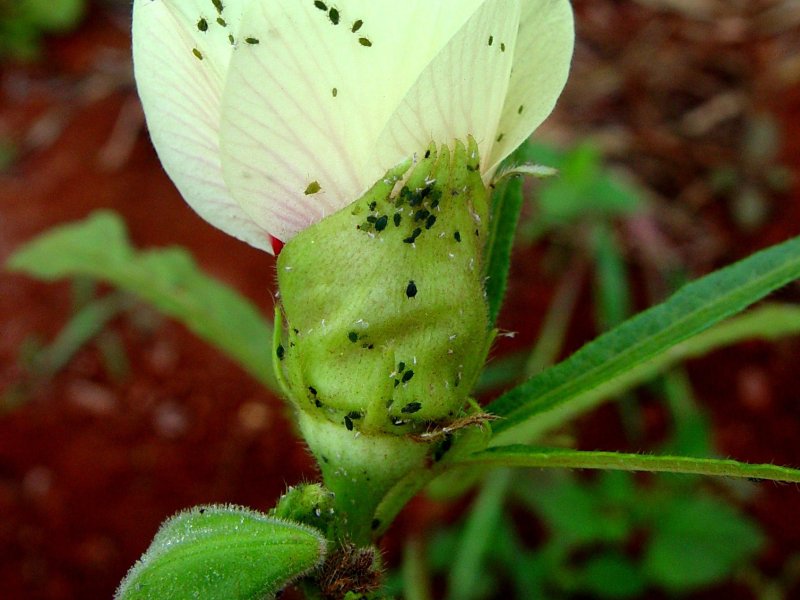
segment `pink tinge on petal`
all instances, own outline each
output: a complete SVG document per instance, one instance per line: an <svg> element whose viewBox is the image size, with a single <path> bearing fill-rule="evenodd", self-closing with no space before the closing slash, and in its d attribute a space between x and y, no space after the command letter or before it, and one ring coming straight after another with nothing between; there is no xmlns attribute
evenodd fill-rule
<svg viewBox="0 0 800 600"><path fill-rule="evenodd" d="M280 252L283 248L285 244L284 242L272 236L268 236L270 245L272 249L272 253L276 258Z"/></svg>

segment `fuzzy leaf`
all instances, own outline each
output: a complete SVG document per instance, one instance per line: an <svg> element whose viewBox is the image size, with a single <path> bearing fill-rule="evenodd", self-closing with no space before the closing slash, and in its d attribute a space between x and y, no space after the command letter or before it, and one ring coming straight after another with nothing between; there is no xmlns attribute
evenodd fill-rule
<svg viewBox="0 0 800 600"><path fill-rule="evenodd" d="M289 583L320 565L326 555L327 545L325 538L315 529L289 521L271 518L245 508L224 506L203 506L178 514L164 523L146 552L124 579L115 596L116 600L185 600L191 598L201 598L209 600L259 600L272 596Z"/></svg>

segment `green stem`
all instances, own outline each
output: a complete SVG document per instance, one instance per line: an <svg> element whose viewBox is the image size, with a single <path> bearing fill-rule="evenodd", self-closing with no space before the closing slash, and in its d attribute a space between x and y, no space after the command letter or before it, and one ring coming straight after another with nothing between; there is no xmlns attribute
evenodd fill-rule
<svg viewBox="0 0 800 600"><path fill-rule="evenodd" d="M388 434L367 434L348 430L323 418L319 418L312 414L298 411L298 419L302 434L320 465L325 486L335 494L334 507L337 517L337 534L360 546L370 545L387 524L376 517L376 510L379 504L393 486L408 473L424 469L428 446L405 437Z"/></svg>
<svg viewBox="0 0 800 600"><path fill-rule="evenodd" d="M469 464L482 464L512 467L597 469L631 471L663 472L758 479L787 482L800 483L800 470L768 464L749 464L727 459L710 459L674 456L657 456L610 452L594 452L563 449L538 448L520 445L495 447L466 457L451 466L461 466Z"/></svg>

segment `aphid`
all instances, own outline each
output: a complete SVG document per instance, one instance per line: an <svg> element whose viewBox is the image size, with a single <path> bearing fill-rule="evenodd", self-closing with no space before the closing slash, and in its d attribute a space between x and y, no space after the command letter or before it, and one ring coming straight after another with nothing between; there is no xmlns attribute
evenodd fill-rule
<svg viewBox="0 0 800 600"><path fill-rule="evenodd" d="M401 373L404 371L406 366L405 363L401 361L401 362L398 363L398 372Z"/></svg>
<svg viewBox="0 0 800 600"><path fill-rule="evenodd" d="M385 229L388 224L388 217L389 216L385 215L378 218L375 222L375 230L378 231L382 231Z"/></svg>
<svg viewBox="0 0 800 600"><path fill-rule="evenodd" d="M517 112L519 113L517 114L522 114L522 113L524 109L524 105L520 105Z"/></svg>
<svg viewBox="0 0 800 600"><path fill-rule="evenodd" d="M399 227L401 221L401 217L400 213L395 213L393 217L394 226Z"/></svg>
<svg viewBox="0 0 800 600"><path fill-rule="evenodd" d="M501 142L504 137L504 133L500 133L497 137L496 140L497 142Z"/></svg>
<svg viewBox="0 0 800 600"><path fill-rule="evenodd" d="M315 0L314 5L319 9L323 11L327 11L329 9L328 8L325 3L320 0Z"/></svg>
<svg viewBox="0 0 800 600"><path fill-rule="evenodd" d="M417 287L414 281L410 280L408 283L406 290L406 296L409 298L414 298L417 294Z"/></svg>
<svg viewBox="0 0 800 600"><path fill-rule="evenodd" d="M250 37L246 38L245 39L246 43L253 45L259 44L260 43L259 39Z"/></svg>
<svg viewBox="0 0 800 600"><path fill-rule="evenodd" d="M358 336L357 332L351 330L348 334L348 338L350 342L355 343L358 341Z"/></svg>
<svg viewBox="0 0 800 600"><path fill-rule="evenodd" d="M223 13L224 7L222 3L222 0L212 0L212 3L216 9L219 13Z"/></svg>
<svg viewBox="0 0 800 600"><path fill-rule="evenodd" d="M411 244L415 242L417 237L421 234L422 231L421 228L415 228L411 236L408 237L403 240L404 243L408 243Z"/></svg>
<svg viewBox="0 0 800 600"><path fill-rule="evenodd" d="M506 47L504 43L501 43L501 52L505 52Z"/></svg>
<svg viewBox="0 0 800 600"><path fill-rule="evenodd" d="M381 521L378 519L373 519L371 523L371 528L373 531L378 529L380 527Z"/></svg>
<svg viewBox="0 0 800 600"><path fill-rule="evenodd" d="M197 27L199 31L204 32L208 31L208 23L206 19L205 18L201 18L197 23Z"/></svg>
<svg viewBox="0 0 800 600"><path fill-rule="evenodd" d="M226 21L222 17L218 17L216 20L216 21L219 25L223 27L227 27L227 25Z"/></svg>
<svg viewBox="0 0 800 600"><path fill-rule="evenodd" d="M333 88L332 89L332 95L334 98L337 97L338 93L338 89L335 87Z"/></svg>
<svg viewBox="0 0 800 600"><path fill-rule="evenodd" d="M354 22L352 26L351 31L354 33L358 31L363 25L363 20L359 19Z"/></svg>
<svg viewBox="0 0 800 600"><path fill-rule="evenodd" d="M430 229L432 228L438 218L434 215L429 215L427 219L426 218L425 228L429 230Z"/></svg>
<svg viewBox="0 0 800 600"><path fill-rule="evenodd" d="M401 412L405 414L412 414L418 412L421 408L421 402L412 402L401 408Z"/></svg>
<svg viewBox="0 0 800 600"><path fill-rule="evenodd" d="M372 43L369 39L365 37L361 37L360 39L359 37L359 42L362 46L367 47L371 47Z"/></svg>
<svg viewBox="0 0 800 600"><path fill-rule="evenodd" d="M312 386L309 386L308 389L310 393L314 396L318 395L317 394L317 390Z"/></svg>
<svg viewBox="0 0 800 600"><path fill-rule="evenodd" d="M340 20L340 16L339 11L335 8L331 8L329 11L329 18L333 25L338 25Z"/></svg>
<svg viewBox="0 0 800 600"><path fill-rule="evenodd" d="M363 414L359 411L352 411L347 415L350 419L354 420L358 420L362 418Z"/></svg>
<svg viewBox="0 0 800 600"><path fill-rule="evenodd" d="M461 235L459 231L455 231L454 236L455 241L460 243L461 241Z"/></svg>
<svg viewBox="0 0 800 600"><path fill-rule="evenodd" d="M430 215L429 211L425 209L420 209L422 210L417 211L414 216L414 220L417 221L425 219Z"/></svg>
<svg viewBox="0 0 800 600"><path fill-rule="evenodd" d="M306 195L311 195L317 193L322 189L318 181L313 181L309 183L304 193Z"/></svg>
<svg viewBox="0 0 800 600"><path fill-rule="evenodd" d="M353 421L347 414L344 418L344 423L348 431L352 431L353 429Z"/></svg>
<svg viewBox="0 0 800 600"><path fill-rule="evenodd" d="M402 381L404 383L406 383L412 379L414 375L414 371L412 370L408 370L403 374Z"/></svg>
<svg viewBox="0 0 800 600"><path fill-rule="evenodd" d="M285 350L283 346L282 345L278 345L276 349L276 356L277 356L279 360L283 360L285 355Z"/></svg>
<svg viewBox="0 0 800 600"><path fill-rule="evenodd" d="M492 46L494 40L493 36L490 35L488 39L488 45L491 46Z"/></svg>
<svg viewBox="0 0 800 600"><path fill-rule="evenodd" d="M201 52L196 48L193 48L192 51L193 55L199 60L203 60L203 56Z"/></svg>

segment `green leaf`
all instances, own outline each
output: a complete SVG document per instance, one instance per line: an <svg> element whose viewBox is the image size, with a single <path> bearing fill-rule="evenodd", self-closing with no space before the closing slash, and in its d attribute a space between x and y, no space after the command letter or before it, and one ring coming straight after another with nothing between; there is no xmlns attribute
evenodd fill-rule
<svg viewBox="0 0 800 600"><path fill-rule="evenodd" d="M774 290L800 277L800 238L794 238L686 285L665 302L638 315L587 345L566 360L504 394L488 406L486 410L504 418L492 425L496 434L493 445L522 440L535 429L538 434L546 423L537 423L535 419L550 420L549 425L563 421L564 414L544 415L562 407L567 415L586 410L601 400L653 375L672 360L676 346L762 298Z"/></svg>
<svg viewBox="0 0 800 600"><path fill-rule="evenodd" d="M202 273L186 250L177 247L139 252L129 244L124 225L116 213L101 211L93 214L84 221L55 228L37 238L15 253L6 264L9 269L47 280L78 276L87 276L103 280L138 295L163 312L180 321L201 338L221 349L270 389L277 390L271 356L272 327L249 301L230 288Z"/></svg>
<svg viewBox="0 0 800 600"><path fill-rule="evenodd" d="M607 552L588 560L582 570L580 581L582 590L589 593L592 598L619 599L638 597L643 593L646 587L646 581L641 570L632 560L616 552Z"/></svg>
<svg viewBox="0 0 800 600"><path fill-rule="evenodd" d="M486 296L489 309L489 318L490 326L494 326L496 321L505 295L510 266L512 248L523 200L522 181L518 176L500 182L493 195L491 208L492 212L486 263Z"/></svg>
<svg viewBox="0 0 800 600"><path fill-rule="evenodd" d="M86 12L86 0L21 0L18 5L22 18L43 31L61 32L76 27Z"/></svg>
<svg viewBox="0 0 800 600"><path fill-rule="evenodd" d="M627 453L592 451L552 448L542 448L520 445L496 446L468 456L452 464L454 468L468 464L485 464L495 466L514 467L600 469L630 471L666 472L756 479L800 483L800 469L796 469L768 464L750 464L727 459L715 459L674 456L659 456Z"/></svg>
<svg viewBox="0 0 800 600"><path fill-rule="evenodd" d="M603 167L602 158L598 149L588 144L581 145L567 152L557 150L549 146L538 144L527 144L518 150L516 160L546 164L557 168L560 175L543 186L537 195L536 202L538 214L521 232L522 237L529 240L535 239L555 228L571 225L585 219L595 222L633 213L641 209L643 204L639 190L622 182L612 173Z"/></svg>
<svg viewBox="0 0 800 600"><path fill-rule="evenodd" d="M50 345L40 351L34 359L34 376L46 380L53 376L66 366L78 351L92 339L99 335L112 319L119 315L130 303L130 297L126 298L120 293L112 293L100 299L92 300L75 313L64 326Z"/></svg>
<svg viewBox="0 0 800 600"><path fill-rule="evenodd" d="M146 552L124 579L114 598L118 600L185 600L191 598L238 600L260 600L273 595L291 582L309 572L321 564L326 554L327 542L317 530L300 524L272 518L244 508L225 506L197 507L177 515L164 523Z"/></svg>
<svg viewBox="0 0 800 600"><path fill-rule="evenodd" d="M673 498L665 514L661 514L654 524L656 528L645 552L644 562L645 572L653 582L674 592L682 592L724 580L733 574L737 566L746 563L758 553L764 542L764 537L755 525L727 504L707 497Z"/></svg>
<svg viewBox="0 0 800 600"><path fill-rule="evenodd" d="M528 485L517 486L514 490L519 498L542 518L550 532L550 538L569 548L590 544L622 542L629 536L631 525L622 512L608 510L609 501L589 485L584 485L568 473L551 471L532 479Z"/></svg>
<svg viewBox="0 0 800 600"><path fill-rule="evenodd" d="M519 429L525 435L515 434L516 438L533 439L539 433L562 423L592 408L601 401L613 395L622 393L665 371L684 360L702 356L716 349L750 339L776 340L782 337L800 334L800 307L792 305L766 304L717 325L675 346L668 352L662 354L607 383L596 388L565 404L540 416ZM490 385L494 387L513 381L514 375L523 371L525 356L512 354L495 360L485 368L477 389L484 390ZM483 376L491 377L484 383Z"/></svg>
<svg viewBox="0 0 800 600"><path fill-rule="evenodd" d="M604 224L598 224L594 229L592 242L595 258L595 297L598 326L603 330L607 330L620 324L631 315L631 294L629 282L629 275L621 251L612 229Z"/></svg>
<svg viewBox="0 0 800 600"><path fill-rule="evenodd" d="M452 568L449 575L449 592L447 597L451 600L471 600L478 597L476 593L483 575L486 571L484 560L490 550L490 544L500 523L505 495L511 479L511 472L500 470L490 474L483 488L476 499L464 526L456 552L452 559Z"/></svg>

